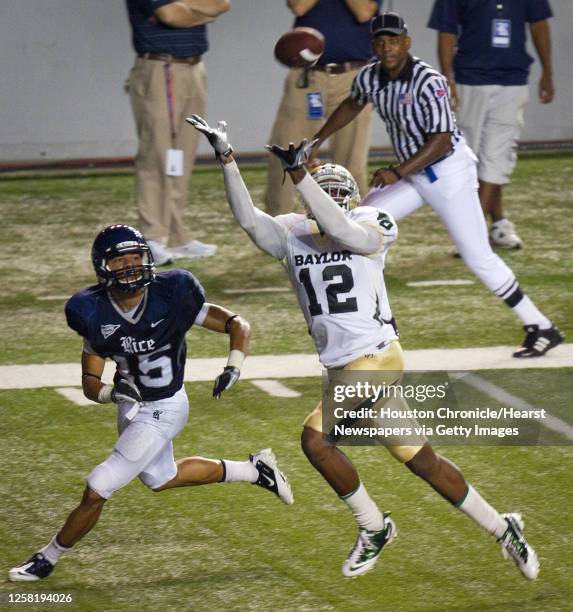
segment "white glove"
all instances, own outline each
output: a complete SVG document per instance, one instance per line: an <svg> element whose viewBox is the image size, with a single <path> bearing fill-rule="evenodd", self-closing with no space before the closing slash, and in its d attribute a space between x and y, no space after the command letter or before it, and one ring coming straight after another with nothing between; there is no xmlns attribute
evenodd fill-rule
<svg viewBox="0 0 573 612"><path fill-rule="evenodd" d="M215 157L221 162L233 152L233 147L228 143L227 128L227 123L224 121L219 121L216 129L210 127L208 123L203 118L195 114L185 119L194 127L204 134L215 151Z"/></svg>

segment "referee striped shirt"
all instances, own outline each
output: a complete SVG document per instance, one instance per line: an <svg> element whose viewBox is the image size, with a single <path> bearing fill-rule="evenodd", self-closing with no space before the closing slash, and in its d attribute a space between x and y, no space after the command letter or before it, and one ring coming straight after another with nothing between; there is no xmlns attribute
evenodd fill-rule
<svg viewBox="0 0 573 612"><path fill-rule="evenodd" d="M402 162L412 157L426 142L432 134L451 132L452 150L461 137L449 100L449 87L443 75L416 57L409 56L405 66L396 80L390 80L379 61L364 67L355 77L351 92L352 98L359 104L364 105L371 102L384 122L397 158Z"/></svg>

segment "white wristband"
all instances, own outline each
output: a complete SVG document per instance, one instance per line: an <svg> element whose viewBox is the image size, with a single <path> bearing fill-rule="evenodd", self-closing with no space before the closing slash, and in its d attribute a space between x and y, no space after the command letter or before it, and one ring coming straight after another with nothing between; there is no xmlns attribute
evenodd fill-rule
<svg viewBox="0 0 573 612"><path fill-rule="evenodd" d="M229 354L227 363L227 367L234 367L240 370L242 366L245 359L245 354L241 351L237 349L232 349Z"/></svg>
<svg viewBox="0 0 573 612"><path fill-rule="evenodd" d="M107 403L111 402L111 397L113 386L111 385L105 385L100 388L98 393L98 397L97 399L98 403Z"/></svg>

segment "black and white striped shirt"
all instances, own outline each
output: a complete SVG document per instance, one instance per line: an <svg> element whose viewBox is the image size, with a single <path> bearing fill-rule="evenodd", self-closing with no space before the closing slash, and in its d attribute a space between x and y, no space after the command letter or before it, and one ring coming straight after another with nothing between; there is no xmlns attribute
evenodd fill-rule
<svg viewBox="0 0 573 612"><path fill-rule="evenodd" d="M444 76L418 58L410 56L397 79L391 81L379 62L370 64L361 69L354 79L351 93L353 100L362 105L372 102L385 124L397 157L401 163L412 157L425 143L431 134L451 132L452 150L461 137L449 100L449 87Z"/></svg>

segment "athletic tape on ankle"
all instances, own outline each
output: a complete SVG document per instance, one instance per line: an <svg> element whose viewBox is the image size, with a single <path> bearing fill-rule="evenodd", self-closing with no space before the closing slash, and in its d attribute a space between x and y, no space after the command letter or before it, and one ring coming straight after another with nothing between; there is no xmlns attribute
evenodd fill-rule
<svg viewBox="0 0 573 612"><path fill-rule="evenodd" d="M111 385L104 385L99 389L97 401L102 404L111 402L111 397L113 386Z"/></svg>
<svg viewBox="0 0 573 612"><path fill-rule="evenodd" d="M229 354L227 365L229 367L235 367L240 370L243 364L245 358L245 354L241 351L237 349L232 349Z"/></svg>

